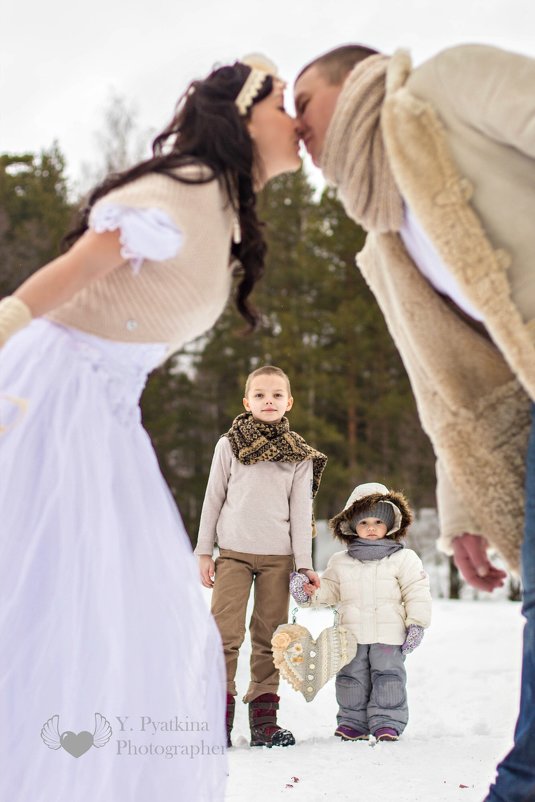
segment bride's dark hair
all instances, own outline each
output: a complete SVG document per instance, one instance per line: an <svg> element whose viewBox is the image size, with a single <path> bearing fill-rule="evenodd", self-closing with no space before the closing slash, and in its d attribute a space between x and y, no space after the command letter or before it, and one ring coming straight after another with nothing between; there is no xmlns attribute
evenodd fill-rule
<svg viewBox="0 0 535 802"><path fill-rule="evenodd" d="M179 100L172 120L154 140L152 146L152 157L123 172L111 174L91 192L79 222L64 238L65 247L72 245L87 229L90 210L96 201L113 189L126 184L150 172L163 173L183 183L205 183L216 178L224 185L230 202L239 216L241 231L241 243L232 245L231 252L241 265L241 277L236 292L236 306L251 328L257 326L259 315L247 300L254 286L263 273L266 248L256 210L256 198L254 190L254 178L256 150L246 124L251 112L251 105L246 116L240 116L235 101L251 70L250 66L237 62L231 66L224 66L213 71L206 79L193 82ZM176 168L200 163L209 168L203 175L193 178L175 173ZM253 105L268 96L274 88L272 76L267 77L253 101Z"/></svg>

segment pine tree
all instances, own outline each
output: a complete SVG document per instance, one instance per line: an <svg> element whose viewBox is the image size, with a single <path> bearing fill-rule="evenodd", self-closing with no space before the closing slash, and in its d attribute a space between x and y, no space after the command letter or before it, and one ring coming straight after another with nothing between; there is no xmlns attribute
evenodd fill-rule
<svg viewBox="0 0 535 802"><path fill-rule="evenodd" d="M339 510L355 483L374 479L404 490L415 504L432 504L434 489L434 460L430 446L421 429L406 374L379 309L356 266L355 254L364 245L365 233L348 219L332 191L325 191L318 203L303 172L274 179L258 199L259 216L265 220L268 251L265 275L255 291L255 302L262 313L262 325L251 337L239 336L244 324L231 303L214 328L179 354L179 365L168 369L170 383L175 371L189 378L183 397L168 400L187 432L172 437L181 441L180 456L190 464L187 470L181 467L174 448L174 467L169 465L169 456L162 455L166 473L194 538L215 442L240 411L245 379L250 371L263 364L277 364L290 375L295 404L289 416L291 426L330 458L316 503L317 517L329 517Z"/></svg>
<svg viewBox="0 0 535 802"><path fill-rule="evenodd" d="M50 150L44 151L38 156L31 154L14 155L8 154L0 155L0 296L11 293L34 271L59 253L61 240L67 229L72 215L72 209L68 199L64 157L55 144Z"/></svg>

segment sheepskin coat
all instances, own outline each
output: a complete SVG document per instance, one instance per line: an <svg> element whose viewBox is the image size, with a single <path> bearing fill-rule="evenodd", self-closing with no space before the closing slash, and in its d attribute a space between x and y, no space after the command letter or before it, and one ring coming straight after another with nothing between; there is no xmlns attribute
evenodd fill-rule
<svg viewBox="0 0 535 802"><path fill-rule="evenodd" d="M518 569L523 526L525 456L530 423L530 399L535 399L535 160L535 60L487 47L467 45L444 51L413 71L406 52L393 55L387 73L387 90L381 116L383 138L396 184L463 293L484 318L486 331L481 333L433 289L414 264L396 233L370 233L363 251L357 257L359 267L377 299L410 378L423 427L431 439L437 458L438 502L441 525L440 548L451 554L451 539L465 531L485 535L513 569Z"/></svg>

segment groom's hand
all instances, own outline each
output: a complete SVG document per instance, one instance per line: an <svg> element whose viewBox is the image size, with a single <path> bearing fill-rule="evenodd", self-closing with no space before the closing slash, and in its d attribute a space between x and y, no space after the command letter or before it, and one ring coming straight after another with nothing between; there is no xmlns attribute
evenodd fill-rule
<svg viewBox="0 0 535 802"><path fill-rule="evenodd" d="M488 545L486 540L483 536L466 532L454 539L452 545L454 562L464 579L470 584L478 589L490 592L499 587L503 586L507 574L493 565L488 559L487 550Z"/></svg>

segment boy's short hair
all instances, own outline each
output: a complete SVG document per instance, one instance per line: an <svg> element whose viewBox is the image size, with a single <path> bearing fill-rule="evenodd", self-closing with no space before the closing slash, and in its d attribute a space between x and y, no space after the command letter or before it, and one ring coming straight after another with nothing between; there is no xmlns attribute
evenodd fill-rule
<svg viewBox="0 0 535 802"><path fill-rule="evenodd" d="M284 379L286 383L289 396L291 396L291 390L290 381L286 373L281 369L275 366L267 365L256 369L249 374L245 384L245 397L247 397L252 380L256 377L262 375L277 375Z"/></svg>
<svg viewBox="0 0 535 802"><path fill-rule="evenodd" d="M300 72L297 77L296 82L310 67L317 67L327 82L331 85L337 86L343 83L347 76L357 64L370 56L378 54L378 51L363 45L344 45L331 50L309 62Z"/></svg>

